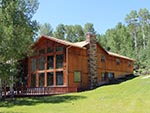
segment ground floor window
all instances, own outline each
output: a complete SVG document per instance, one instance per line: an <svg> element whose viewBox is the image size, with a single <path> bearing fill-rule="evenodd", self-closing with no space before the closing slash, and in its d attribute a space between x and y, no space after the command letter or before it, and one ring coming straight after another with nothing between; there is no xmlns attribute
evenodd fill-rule
<svg viewBox="0 0 150 113"><path fill-rule="evenodd" d="M39 87L43 87L44 85L44 73L40 73L39 76Z"/></svg>
<svg viewBox="0 0 150 113"><path fill-rule="evenodd" d="M105 81L105 73L103 72L102 71L101 76L102 81Z"/></svg>
<svg viewBox="0 0 150 113"><path fill-rule="evenodd" d="M81 80L81 72L79 71L75 71L74 74L74 82L80 82Z"/></svg>
<svg viewBox="0 0 150 113"><path fill-rule="evenodd" d="M56 72L56 85L63 85L63 72L62 71L60 72Z"/></svg>
<svg viewBox="0 0 150 113"><path fill-rule="evenodd" d="M110 80L113 79L114 79L114 73L108 73L108 75L107 75Z"/></svg>
<svg viewBox="0 0 150 113"><path fill-rule="evenodd" d="M109 81L114 79L114 73L108 72L103 73L101 74L102 78L102 81Z"/></svg>
<svg viewBox="0 0 150 113"><path fill-rule="evenodd" d="M51 86L54 85L53 80L54 82L53 78L54 80L53 72L48 72L47 75L47 86Z"/></svg>
<svg viewBox="0 0 150 113"><path fill-rule="evenodd" d="M31 87L36 87L36 74L31 74Z"/></svg>
<svg viewBox="0 0 150 113"><path fill-rule="evenodd" d="M37 77L38 77L38 81L36 82L36 74L31 74L30 85L30 87L36 87L36 86L40 87L44 87L46 85L47 86L64 85L64 78L63 71L60 71L56 72L56 76L54 76L55 73L53 72L39 73L38 72L38 76ZM54 82L56 79L56 84L54 84ZM46 75L46 82L45 79L45 73Z"/></svg>

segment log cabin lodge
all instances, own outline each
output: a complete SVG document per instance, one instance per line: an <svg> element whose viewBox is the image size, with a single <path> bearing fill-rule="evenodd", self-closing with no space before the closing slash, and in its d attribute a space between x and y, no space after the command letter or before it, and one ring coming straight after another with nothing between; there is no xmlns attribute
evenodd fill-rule
<svg viewBox="0 0 150 113"><path fill-rule="evenodd" d="M92 89L98 86L102 83L112 79L115 78L123 77L127 75L133 74L133 70L134 60L125 56L124 56L114 53L107 51L96 41L96 35L90 34L92 33L87 33L86 35L86 39L85 41L73 43L55 38L46 36L41 36L35 43L32 47L34 51L33 55L32 56L27 58L26 62L25 67L29 67L27 69L26 78L27 82L28 92L39 92L49 94L55 93L53 94L72 92L76 92L80 90L83 90Z"/></svg>

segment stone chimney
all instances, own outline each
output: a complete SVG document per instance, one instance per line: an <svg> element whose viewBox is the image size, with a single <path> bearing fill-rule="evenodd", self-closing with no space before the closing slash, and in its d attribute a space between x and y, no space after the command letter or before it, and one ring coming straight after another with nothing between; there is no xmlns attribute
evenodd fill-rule
<svg viewBox="0 0 150 113"><path fill-rule="evenodd" d="M86 34L86 41L89 42L87 49L88 55L88 74L89 84L89 88L92 89L96 88L97 84L97 70L98 66L97 61L97 46L96 41L97 43L96 37L97 36L89 32L87 33Z"/></svg>

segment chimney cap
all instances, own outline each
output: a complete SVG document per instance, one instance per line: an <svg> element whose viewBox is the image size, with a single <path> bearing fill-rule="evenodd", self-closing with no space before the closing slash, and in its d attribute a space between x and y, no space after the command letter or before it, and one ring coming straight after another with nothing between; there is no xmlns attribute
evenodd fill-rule
<svg viewBox="0 0 150 113"><path fill-rule="evenodd" d="M86 35L86 37L96 37L96 35L91 32L87 32Z"/></svg>

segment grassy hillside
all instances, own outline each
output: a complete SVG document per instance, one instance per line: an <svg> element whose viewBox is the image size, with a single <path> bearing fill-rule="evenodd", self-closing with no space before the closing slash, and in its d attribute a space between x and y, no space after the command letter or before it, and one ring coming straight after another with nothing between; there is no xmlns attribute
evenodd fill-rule
<svg viewBox="0 0 150 113"><path fill-rule="evenodd" d="M79 93L67 94L56 96L41 97L27 98L22 98L18 99L13 102L9 100L4 102L0 102L0 113L149 113L150 111L150 78L145 78L144 80L142 75L141 77L137 77L131 80L126 81L119 84L109 85L100 87L94 90Z"/></svg>

